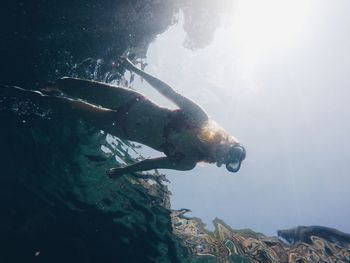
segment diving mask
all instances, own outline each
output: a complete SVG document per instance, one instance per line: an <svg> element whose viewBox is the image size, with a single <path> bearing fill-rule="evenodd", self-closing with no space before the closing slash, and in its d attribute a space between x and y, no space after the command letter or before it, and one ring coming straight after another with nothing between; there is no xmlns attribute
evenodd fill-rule
<svg viewBox="0 0 350 263"><path fill-rule="evenodd" d="M226 161L226 169L231 172L238 172L241 166L241 162L245 159L246 155L246 151L244 147L240 145L235 145L237 146L232 146L230 150L229 149L228 157Z"/></svg>

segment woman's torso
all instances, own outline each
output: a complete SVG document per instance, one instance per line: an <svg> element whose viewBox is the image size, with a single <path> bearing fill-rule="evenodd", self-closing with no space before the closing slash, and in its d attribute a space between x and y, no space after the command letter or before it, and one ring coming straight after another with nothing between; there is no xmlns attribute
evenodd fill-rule
<svg viewBox="0 0 350 263"><path fill-rule="evenodd" d="M206 145L201 141L199 139L198 135L200 131L201 127L191 122L181 110L174 110L171 115L166 126L164 127L163 134L165 141L164 145L162 146L166 155L176 157L178 158L189 157L199 160L203 159L206 151Z"/></svg>
<svg viewBox="0 0 350 263"><path fill-rule="evenodd" d="M140 97L125 111L121 112L122 116L124 116L119 123L119 129L122 128L123 137L129 140L141 143L159 151L163 152L169 157L182 159L188 157L200 160L204 159L207 152L207 146L199 140L198 135L200 127L192 124L186 117L181 110L171 110L166 108L160 107L151 101L144 97ZM116 125L118 128L118 119Z"/></svg>

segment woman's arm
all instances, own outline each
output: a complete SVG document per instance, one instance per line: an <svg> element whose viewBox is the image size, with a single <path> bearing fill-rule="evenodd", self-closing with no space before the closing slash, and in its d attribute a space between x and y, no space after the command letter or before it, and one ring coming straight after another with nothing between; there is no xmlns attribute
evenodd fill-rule
<svg viewBox="0 0 350 263"><path fill-rule="evenodd" d="M119 168L113 168L108 171L107 174L109 177L114 179L119 177L125 174L130 173L141 171L147 171L155 169L170 169L184 171L193 169L196 165L196 161L184 159L182 160L175 160L168 157L158 157L160 158L147 159L125 167Z"/></svg>
<svg viewBox="0 0 350 263"><path fill-rule="evenodd" d="M134 72L142 77L159 92L177 105L181 109L182 109L187 116L194 122L200 124L208 120L208 116L204 110L197 104L191 100L185 97L178 93L171 87L167 84L160 80L147 73L142 70L138 69L131 61L126 58L121 58L120 61L127 69Z"/></svg>

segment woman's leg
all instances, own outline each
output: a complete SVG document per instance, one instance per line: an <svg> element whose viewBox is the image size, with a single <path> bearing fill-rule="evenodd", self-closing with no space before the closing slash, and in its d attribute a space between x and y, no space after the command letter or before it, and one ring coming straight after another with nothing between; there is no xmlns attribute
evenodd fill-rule
<svg viewBox="0 0 350 263"><path fill-rule="evenodd" d="M141 94L132 90L126 88L118 87L103 83L75 78L63 78L58 80L55 86L57 88L69 96L82 99L90 102L96 105L100 105L106 108L112 109L116 109L122 106L127 102L134 98L142 96Z"/></svg>
<svg viewBox="0 0 350 263"><path fill-rule="evenodd" d="M56 106L63 110L65 113L72 114L76 117L82 119L88 123L92 124L98 129L104 130L116 136L124 138L123 132L120 128L116 123L116 111L109 109L101 107L96 106L92 104L82 101L60 96L55 96L45 95L38 91L28 90L17 87L9 86L4 87L5 93L11 95L24 97L29 99L35 103L39 103L45 101L51 102Z"/></svg>

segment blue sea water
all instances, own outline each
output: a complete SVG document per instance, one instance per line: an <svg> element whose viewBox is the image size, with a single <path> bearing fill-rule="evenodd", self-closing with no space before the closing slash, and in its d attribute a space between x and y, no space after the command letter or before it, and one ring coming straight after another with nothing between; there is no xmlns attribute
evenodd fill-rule
<svg viewBox="0 0 350 263"><path fill-rule="evenodd" d="M176 173L170 176L173 182L169 187L163 180L134 180L130 176L114 182L106 178L105 171L120 162L131 162L139 157L139 149L134 144L106 134L72 117L49 103L36 104L27 99L1 94L0 114L2 125L0 136L1 153L0 216L0 262L7 262L179 262L188 261L189 252L171 230L168 187L174 188L173 208L181 208L185 205L210 223L214 216L231 215L233 227L252 227L256 230L270 234L278 228L289 227L315 220L331 226L337 222L346 230L347 225L340 220L317 219L309 206L320 206L316 198L305 198L305 206L299 206L309 191L296 193L295 185L306 186L298 178L290 177L291 169L284 173L276 187L268 188L268 183L286 164L281 161L286 152L284 146L292 145L277 128L260 125L248 131L243 129L245 123L253 123L256 112L247 106L258 102L257 97L280 91L273 88L268 93L252 90L231 93L221 100L217 96L225 91L217 89L223 79L232 79L227 75L208 81L216 94L205 88L198 94L194 90L181 90L184 83L193 87L202 86L201 80L206 80L191 61L198 60L204 72L216 72L210 61L205 58L203 48L218 38L215 29L219 28L218 15L222 10L213 8L208 15L207 1L200 7L193 1L103 1L64 1L53 3L43 0L29 2L7 1L2 10L1 22L5 25L1 47L2 54L1 85L17 85L31 90L64 76L70 76L142 88L142 79L130 81L133 76L125 76L124 69L115 64L115 58L128 52L131 58L147 58L149 71L161 75L185 94L201 102L220 123L235 123L235 127L227 125L229 131L247 143L251 152L246 168L240 176L225 181L223 171L213 167L202 167L181 177ZM277 158L272 151L262 151L264 144L255 134L271 134L278 147L280 160L266 166L262 157ZM345 199L343 184L337 194L330 186L316 185L323 193L332 190L334 198ZM328 207L334 216L347 218L343 203L337 203L336 207ZM160 67L166 68L172 60L181 65L176 77L171 70L159 72ZM155 39L162 41L160 34L170 28L174 36L158 47ZM274 106L260 111L264 123L272 124L268 116L273 116ZM284 113L288 106L283 97L279 104L272 101L269 105L281 106ZM185 29L179 37L179 27L170 27L178 20ZM230 56L209 49L205 51L222 58ZM251 85L254 89L256 83L234 80L233 84ZM268 224L268 218L277 218L282 225ZM305 143L291 154L294 158L305 147ZM292 132L294 121L282 121ZM187 64L175 60L196 57ZM216 111L218 106L227 108L223 115ZM293 196L285 202L275 196ZM279 201L276 206L269 205L272 199ZM288 167L297 167L292 161L287 163ZM237 256L232 262L244 261ZM169 49L178 57L172 59ZM334 148L328 148L334 159ZM304 135L314 131L306 128ZM342 136L347 127L337 133ZM224 187L219 192L216 183ZM327 136L323 143L329 147ZM254 97L247 97L252 93L259 94ZM343 158L337 158L341 167ZM328 181L322 175L320 182ZM299 162L302 167L308 162ZM301 137L304 143L308 137ZM318 163L311 158L309 162ZM186 50L181 46L185 42ZM320 194L314 191L316 197Z"/></svg>

